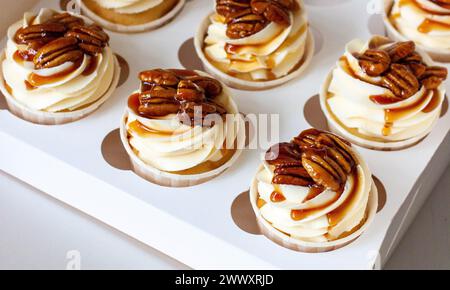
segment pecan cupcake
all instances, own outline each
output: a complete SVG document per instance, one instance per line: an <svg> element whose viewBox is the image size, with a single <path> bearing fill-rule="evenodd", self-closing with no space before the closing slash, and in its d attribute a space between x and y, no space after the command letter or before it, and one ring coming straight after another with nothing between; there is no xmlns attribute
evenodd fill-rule
<svg viewBox="0 0 450 290"><path fill-rule="evenodd" d="M429 53L435 61L450 62L450 0L385 0L384 21L387 31L389 37L397 41L405 41L409 40L413 41L422 49Z"/></svg>
<svg viewBox="0 0 450 290"><path fill-rule="evenodd" d="M155 69L140 73L141 88L129 97L127 109L122 119L121 130L122 141L130 157L135 172L142 177L152 182L163 186L174 187L186 187L203 183L217 176L227 169L238 159L245 144L245 124L226 86L202 72L194 71L168 69L170 70Z"/></svg>
<svg viewBox="0 0 450 290"><path fill-rule="evenodd" d="M120 74L120 67L108 43L109 37L101 28L93 24L89 19L68 13L62 13L47 9L43 9L36 15L26 13L23 20L11 26L8 31L7 47L0 57L1 71L0 89L5 96L11 112L28 121L40 124L53 125L66 123L78 120L93 112L111 96L117 85Z"/></svg>
<svg viewBox="0 0 450 290"><path fill-rule="evenodd" d="M373 181L371 173L364 161L347 141L331 133L311 129L305 131L288 143L278 144L269 149L264 160L252 182L250 194L252 206L256 214L259 225L263 233L269 238L281 245L290 249L305 252L323 252L335 250L349 244L361 235L373 221L378 205L378 193Z"/></svg>
<svg viewBox="0 0 450 290"><path fill-rule="evenodd" d="M445 89L442 83L447 77L447 69L435 65L428 55L415 48L414 42L393 42L388 39L376 36L367 43L360 40L354 40L347 45L345 54L340 58L336 66L328 76L321 90L321 106L327 118L330 128L354 143L371 149L384 150L396 150L408 147L417 143L429 134L440 115L445 95Z"/></svg>
<svg viewBox="0 0 450 290"><path fill-rule="evenodd" d="M314 42L309 29L309 25L304 5L301 0L216 0L216 12L208 16L201 24L196 34L195 43L197 53L202 61L206 71L219 78L225 83L235 88L241 89L260 90L278 86L300 75L309 64L314 52Z"/></svg>
<svg viewBox="0 0 450 290"><path fill-rule="evenodd" d="M179 13L185 4L185 0L77 0L83 12L97 23L109 30L125 33L135 33L155 29L167 23Z"/></svg>

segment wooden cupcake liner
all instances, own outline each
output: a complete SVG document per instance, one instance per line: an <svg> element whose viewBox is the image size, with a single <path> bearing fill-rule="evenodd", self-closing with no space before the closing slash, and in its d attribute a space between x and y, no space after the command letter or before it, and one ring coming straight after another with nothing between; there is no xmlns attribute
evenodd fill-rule
<svg viewBox="0 0 450 290"><path fill-rule="evenodd" d="M278 79L267 81L248 81L233 77L223 72L210 63L204 52L204 41L208 28L211 23L209 14L201 23L196 33L194 40L194 45L198 56L201 60L205 71L212 75L216 78L221 80L224 83L232 88L244 90L265 90L279 86L301 76L309 66L314 55L315 47L314 38L309 28L306 43L304 58L299 62L298 68L287 75Z"/></svg>
<svg viewBox="0 0 450 290"><path fill-rule="evenodd" d="M387 36L393 40L398 41L406 41L410 40L399 32L394 26L391 22L389 18L389 14L394 4L394 0L384 0L384 8L382 13L384 25L386 29ZM444 51L430 47L427 47L416 43L417 47L426 52L427 52L434 61L446 63L450 62L450 51Z"/></svg>
<svg viewBox="0 0 450 290"><path fill-rule="evenodd" d="M368 207L366 211L367 215L366 221L360 228L350 235L344 238L333 241L322 243L318 243L308 242L293 238L273 227L268 221L264 219L257 205L258 195L259 197L256 174L252 182L250 190L250 201L256 216L258 225L263 235L267 238L279 245L288 249L300 252L309 253L322 253L337 250L350 244L360 237L368 228L374 220L378 206L378 191L373 179L371 183L371 189L369 196ZM262 164L258 169L257 173L264 168ZM363 164L364 170L368 170L364 162Z"/></svg>
<svg viewBox="0 0 450 290"><path fill-rule="evenodd" d="M119 82L121 68L115 55L114 57L114 74L112 82L108 90L96 101L87 107L82 109L69 112L53 112L37 111L27 107L14 98L9 92L5 85L5 79L4 81L2 66L0 65L0 88L1 91L5 97L9 110L12 113L18 117L29 122L42 125L61 125L77 121L89 115L95 111L108 99L109 99L115 90ZM0 64L3 62L6 58L4 50L0 57Z"/></svg>
<svg viewBox="0 0 450 290"><path fill-rule="evenodd" d="M184 187L189 187L202 184L211 180L218 176L232 166L239 158L243 150L244 149L238 148L230 160L221 166L211 171L202 174L182 175L162 171L154 167L147 164L136 155L129 142L126 124L129 114L127 109L122 117L120 129L120 136L123 145L130 158L133 171L139 176L152 183L162 186L175 188ZM243 119L240 119L239 130L237 137L238 139L238 144L245 144L246 135L245 134L245 125Z"/></svg>
<svg viewBox="0 0 450 290"><path fill-rule="evenodd" d="M178 4L170 11L162 17L156 20L149 22L145 24L135 25L126 25L114 23L102 18L99 16L85 5L82 0L76 0L83 13L92 20L101 26L108 30L121 33L139 33L148 31L156 29L166 24L172 20L177 14L181 12L187 0L179 0Z"/></svg>
<svg viewBox="0 0 450 290"><path fill-rule="evenodd" d="M343 137L349 141L354 144L368 149L382 151L393 151L405 149L417 144L421 141L431 132L440 116L438 116L431 126L425 131L421 134L409 139L400 141L387 142L383 142L366 139L355 135L350 132L338 122L330 111L327 103L327 99L328 89L331 82L333 74L333 70L331 70L322 86L320 93L320 105L323 112L327 120L329 130Z"/></svg>

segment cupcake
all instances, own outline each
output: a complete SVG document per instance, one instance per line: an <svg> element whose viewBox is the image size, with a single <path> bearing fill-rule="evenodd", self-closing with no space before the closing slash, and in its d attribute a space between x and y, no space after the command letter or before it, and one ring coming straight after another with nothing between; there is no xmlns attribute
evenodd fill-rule
<svg viewBox="0 0 450 290"><path fill-rule="evenodd" d="M131 159L134 171L139 175L149 181L163 186L174 187L184 187L196 185L206 182L219 175L228 168L238 159L245 144L245 127L243 119L240 115L237 107L232 98L229 90L221 83L202 72L183 70L168 70L156 69L140 73L141 88L129 97L127 109L122 119L121 130L122 141Z"/></svg>
<svg viewBox="0 0 450 290"><path fill-rule="evenodd" d="M349 244L361 235L372 222L376 213L378 202L378 194L369 169L364 161L348 142L334 134L313 129L305 131L288 143L277 144L268 151L252 182L250 194L252 207L256 214L259 226L266 237L289 249L305 252L323 252L335 250Z"/></svg>
<svg viewBox="0 0 450 290"><path fill-rule="evenodd" d="M120 69L117 60L108 44L109 37L101 28L93 24L89 19L69 13L62 13L48 9L42 9L37 15L26 13L23 20L11 26L8 30L8 39L6 48L0 57L1 71L0 89L6 98L10 111L25 120L40 124L51 125L62 124L78 120L93 112L109 98L117 86L120 74Z"/></svg>
<svg viewBox="0 0 450 290"><path fill-rule="evenodd" d="M280 85L300 75L311 61L314 51L314 42L309 29L309 25L304 5L301 0L272 1L266 0L242 0L238 1L216 0L216 12L208 16L201 24L196 34L195 45L197 53L201 59L206 70L227 84L235 88L242 89L257 90L266 89Z"/></svg>
<svg viewBox="0 0 450 290"><path fill-rule="evenodd" d="M167 23L179 13L185 4L185 0L97 0L77 0L83 12L89 17L102 26L110 30L125 33L132 33L141 32L157 28Z"/></svg>
<svg viewBox="0 0 450 290"><path fill-rule="evenodd" d="M439 118L445 96L445 90L443 82L447 77L447 69L435 65L428 55L415 48L414 42L393 42L388 39L376 36L366 43L360 40L353 40L346 47L345 54L338 60L337 65L327 77L321 91L321 106L327 118L330 129L345 137L354 143L371 149L382 150L398 150L414 145L428 135Z"/></svg>
<svg viewBox="0 0 450 290"><path fill-rule="evenodd" d="M428 52L435 61L450 62L450 2L447 0L385 0L386 7L385 8L384 21L389 37L397 41L404 41L409 40L413 41L422 49Z"/></svg>

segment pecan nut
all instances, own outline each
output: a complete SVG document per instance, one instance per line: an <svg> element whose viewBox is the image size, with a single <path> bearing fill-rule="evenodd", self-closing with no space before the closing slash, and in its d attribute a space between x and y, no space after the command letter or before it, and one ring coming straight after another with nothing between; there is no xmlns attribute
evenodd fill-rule
<svg viewBox="0 0 450 290"><path fill-rule="evenodd" d="M50 23L58 23L66 26L68 28L66 29L71 29L76 26L81 26L85 25L85 24L84 20L78 17L72 15L68 13L62 13L60 14L56 14L47 22Z"/></svg>
<svg viewBox="0 0 450 290"><path fill-rule="evenodd" d="M267 19L262 16L258 15L252 13L250 9L242 12L240 16L233 18L228 24L226 33L229 38L234 39L244 38L255 34L260 31L266 27L268 23Z"/></svg>
<svg viewBox="0 0 450 290"><path fill-rule="evenodd" d="M359 64L365 73L370 76L375 77L381 75L389 69L391 63L391 59L389 55L386 51L382 50L374 49L369 49L363 55L358 56Z"/></svg>
<svg viewBox="0 0 450 290"><path fill-rule="evenodd" d="M216 3L216 10L218 14L223 16L227 19L229 19L233 18L239 13L250 8L250 0L217 0Z"/></svg>
<svg viewBox="0 0 450 290"><path fill-rule="evenodd" d="M398 62L403 59L409 56L415 52L415 43L412 41L408 41L404 42L398 42L393 44L385 49L385 50L389 55L390 56L393 63Z"/></svg>
<svg viewBox="0 0 450 290"><path fill-rule="evenodd" d="M154 70L150 70L142 72L139 75L139 79L143 82L147 84L153 84L165 86L176 87L178 84L180 80L175 73L167 70L160 69L156 69Z"/></svg>
<svg viewBox="0 0 450 290"><path fill-rule="evenodd" d="M190 77L185 78L194 83L205 91L206 96L209 98L214 98L222 93L223 89L223 88L220 82L212 78L201 76L194 76Z"/></svg>
<svg viewBox="0 0 450 290"><path fill-rule="evenodd" d="M448 71L446 68L442 67L432 66L434 67L427 67L424 73L421 75L421 79L422 83L425 87L426 88L430 90L437 89L441 84L447 77L448 73Z"/></svg>
<svg viewBox="0 0 450 290"><path fill-rule="evenodd" d="M95 25L87 26L82 26L78 25L73 27L70 31L65 34L66 37L71 37L76 38L79 42L79 46L85 53L89 54L94 55L98 53L101 53L103 49L107 44L109 40L109 37L102 29Z"/></svg>
<svg viewBox="0 0 450 290"><path fill-rule="evenodd" d="M291 21L289 12L295 9L296 1L292 0L251 0L251 7L254 14L260 15L264 15L267 20L283 25L288 26L291 24Z"/></svg>
<svg viewBox="0 0 450 290"><path fill-rule="evenodd" d="M311 177L317 184L335 191L338 191L341 187L341 182L337 173L333 171L327 163L317 155L309 155L305 154L302 158L302 162L303 166L308 173Z"/></svg>
<svg viewBox="0 0 450 290"><path fill-rule="evenodd" d="M64 37L55 40L47 44L40 48L33 60L36 68L38 69L45 68L50 68L58 66L66 62L74 62L78 61L82 59L85 54L79 49L77 39L70 37Z"/></svg>
<svg viewBox="0 0 450 290"><path fill-rule="evenodd" d="M55 23L46 23L44 24L31 25L24 28L20 28L15 35L15 41L20 44L27 44L31 41L39 40L42 41L50 41L62 36L65 33L66 29L63 24Z"/></svg>
<svg viewBox="0 0 450 290"><path fill-rule="evenodd" d="M190 80L181 80L178 85L176 96L175 98L179 101L192 102L197 103L202 102L205 98L204 90L199 86Z"/></svg>
<svg viewBox="0 0 450 290"><path fill-rule="evenodd" d="M397 63L392 65L390 70L382 79L382 85L388 89L391 90L394 95L400 98L406 99L412 96L418 92L420 84L416 77L407 66Z"/></svg>

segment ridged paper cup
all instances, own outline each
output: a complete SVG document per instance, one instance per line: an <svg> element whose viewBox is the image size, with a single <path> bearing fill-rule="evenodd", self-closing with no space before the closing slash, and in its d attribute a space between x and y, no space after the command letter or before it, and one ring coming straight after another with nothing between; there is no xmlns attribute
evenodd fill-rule
<svg viewBox="0 0 450 290"><path fill-rule="evenodd" d="M186 0L179 0L178 4L170 11L159 19L144 24L136 25L125 25L111 22L99 16L85 5L82 0L76 0L84 15L85 15L94 21L101 26L108 30L121 33L139 33L156 29L166 24L172 20L183 8L185 4Z"/></svg>
<svg viewBox="0 0 450 290"><path fill-rule="evenodd" d="M303 59L297 64L298 68L282 78L268 81L252 81L244 80L228 75L217 68L209 62L204 52L204 41L208 28L211 23L209 14L201 23L196 33L194 41L195 49L199 58L201 59L205 71L217 78L227 85L236 89L247 90L265 90L279 86L296 78L302 75L309 65L314 55L315 45L314 39L310 30L308 29L305 52Z"/></svg>
<svg viewBox="0 0 450 290"><path fill-rule="evenodd" d="M369 149L383 151L392 151L404 149L412 146L418 143L426 137L432 130L439 117L437 117L435 121L426 131L419 135L415 137L406 140L390 142L390 141L383 142L372 140L366 139L359 136L353 134L339 122L331 111L328 105L327 99L328 91L331 81L332 81L333 71L331 71L327 76L327 77L321 88L320 95L320 105L323 112L327 120L329 130L343 137L352 143Z"/></svg>
<svg viewBox="0 0 450 290"><path fill-rule="evenodd" d="M257 205L257 201L259 196L258 189L258 182L256 176L265 166L260 165L252 181L250 188L250 201L256 216L258 225L263 235L274 242L286 248L296 251L308 253L320 253L333 251L341 248L351 243L361 236L368 228L374 220L378 207L378 191L372 178L370 171L365 163L360 156L358 152L354 151L367 177L371 179L371 190L369 194L369 198L366 213L366 219L364 224L357 230L350 235L344 238L333 241L322 243L318 243L308 242L293 238L275 228L266 220L263 217L260 210Z"/></svg>
<svg viewBox="0 0 450 290"><path fill-rule="evenodd" d="M22 119L36 124L47 125L61 125L79 120L89 115L98 109L114 92L118 84L120 76L120 66L116 57L114 55L114 74L112 82L109 88L102 97L87 107L82 109L69 112L52 112L38 111L27 107L14 98L10 93L6 87L3 72L1 64L0 66L0 89L3 94L4 95L10 112ZM5 60L5 52L2 52L0 59L0 64Z"/></svg>
<svg viewBox="0 0 450 290"><path fill-rule="evenodd" d="M387 36L393 40L398 41L406 41L410 40L400 33L394 26L389 19L389 15L394 3L394 0L384 0L383 19L384 25L386 29ZM416 46L422 50L428 53L433 60L440 62L446 63L450 62L450 51L445 51L438 49L433 48L424 46L416 43Z"/></svg>
<svg viewBox="0 0 450 290"><path fill-rule="evenodd" d="M188 187L198 185L209 181L218 176L233 165L238 159L243 151L243 147L246 141L246 132L244 118L241 116L238 120L238 132L235 143L237 146L233 156L223 165L211 171L199 174L184 175L162 171L147 164L138 157L129 143L128 132L126 125L129 114L129 109L127 108L121 120L120 131L121 140L130 158L133 170L139 176L155 184L168 187ZM235 102L232 98L228 88L222 84L225 92L230 98L230 104L234 109L234 111L239 112ZM205 72L197 71L200 75L209 76Z"/></svg>

